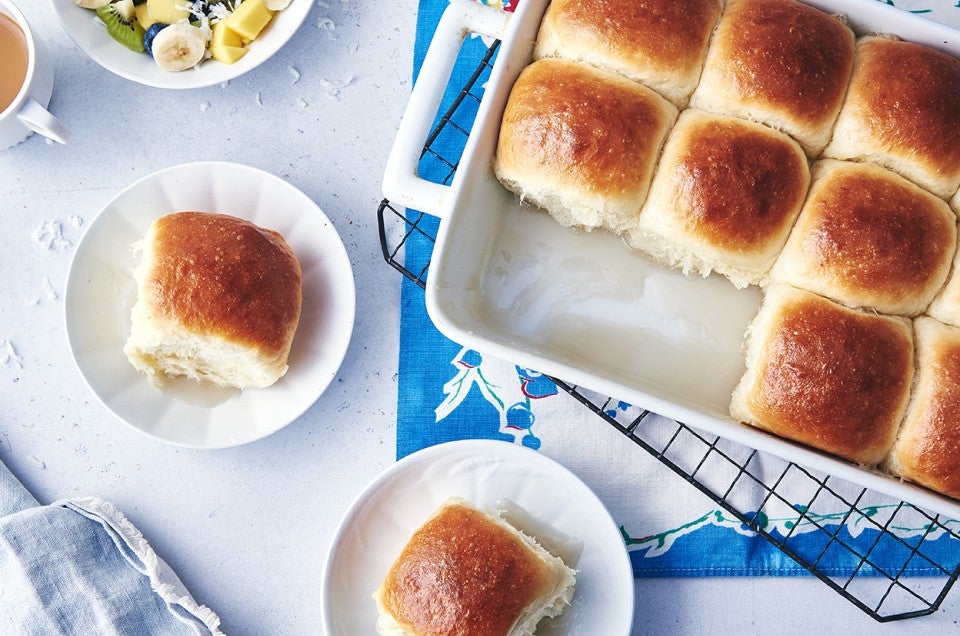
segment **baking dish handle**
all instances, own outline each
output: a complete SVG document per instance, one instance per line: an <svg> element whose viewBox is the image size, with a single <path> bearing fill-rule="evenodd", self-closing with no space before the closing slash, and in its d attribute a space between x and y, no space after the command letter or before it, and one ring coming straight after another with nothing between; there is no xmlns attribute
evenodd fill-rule
<svg viewBox="0 0 960 636"><path fill-rule="evenodd" d="M426 180L417 175L417 166L464 39L472 32L501 39L512 14L471 0L452 0L444 12L429 47L403 116L386 165L383 183L384 195L394 203L442 217L449 186Z"/></svg>

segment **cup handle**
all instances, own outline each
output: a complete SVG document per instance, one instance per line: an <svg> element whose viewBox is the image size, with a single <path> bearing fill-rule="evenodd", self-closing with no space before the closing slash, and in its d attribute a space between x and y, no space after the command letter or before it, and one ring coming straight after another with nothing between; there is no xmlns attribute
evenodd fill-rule
<svg viewBox="0 0 960 636"><path fill-rule="evenodd" d="M18 119L31 130L56 142L63 144L67 143L68 132L65 126L52 114L32 98L28 98L26 102L17 115Z"/></svg>

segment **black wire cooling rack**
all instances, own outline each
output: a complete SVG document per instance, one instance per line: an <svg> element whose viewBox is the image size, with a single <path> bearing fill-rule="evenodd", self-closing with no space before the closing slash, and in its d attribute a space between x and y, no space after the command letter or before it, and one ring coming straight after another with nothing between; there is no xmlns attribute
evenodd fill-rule
<svg viewBox="0 0 960 636"><path fill-rule="evenodd" d="M951 548L960 547L959 523L826 474L819 473L728 440L702 433L684 424L654 414L554 378L558 386L737 519L877 621L885 622L928 615L936 611L960 574L959 549L932 549L933 538L942 547L945 535ZM459 157L447 157L435 147L449 135L467 137L500 43L492 43L427 138L420 165L428 163L445 175L441 182L449 184L456 171ZM420 212L395 207L385 198L378 208L378 224L384 260L423 289L430 265L429 256L421 262L401 262L404 245L414 236L432 243L435 239L436 221ZM849 539L850 526L876 536L866 547ZM852 560L855 566L842 572L832 572L830 567L838 553ZM883 566L871 557L883 550ZM906 538L895 530L914 529ZM923 570L924 576L911 576L910 570ZM804 528L803 541L795 531ZM771 527L767 520L776 519L779 523ZM786 534L776 528L789 528Z"/></svg>

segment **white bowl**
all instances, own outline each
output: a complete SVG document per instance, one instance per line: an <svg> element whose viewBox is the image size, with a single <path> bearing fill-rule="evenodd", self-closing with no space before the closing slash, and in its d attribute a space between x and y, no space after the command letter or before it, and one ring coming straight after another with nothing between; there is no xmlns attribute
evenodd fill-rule
<svg viewBox="0 0 960 636"><path fill-rule="evenodd" d="M119 418L140 432L160 441L191 448L221 448L247 443L269 435L297 418L316 401L336 375L349 345L355 316L355 289L351 266L344 246L332 223L306 195L276 176L248 166L223 162L204 162L178 165L149 175L120 192L95 216L78 244L69 270L64 299L67 337L78 368L95 395ZM154 219L182 209L230 214L282 233L297 257L303 271L303 303L300 322L291 348L288 372L271 387L238 391L217 390L184 380L160 391L130 364L122 350L130 330L130 312L138 291L131 272L136 260L130 246L142 237Z"/></svg>
<svg viewBox="0 0 960 636"><path fill-rule="evenodd" d="M169 72L160 69L149 54L130 51L110 36L103 24L99 22L94 11L76 6L73 0L51 0L52 6L67 33L83 51L104 68L122 77L145 85L162 88L185 89L212 86L235 78L263 63L277 52L293 35L304 21L313 4L313 0L294 0L284 9L277 13L261 35L248 46L248 53L233 65L207 59L196 68L178 72Z"/></svg>

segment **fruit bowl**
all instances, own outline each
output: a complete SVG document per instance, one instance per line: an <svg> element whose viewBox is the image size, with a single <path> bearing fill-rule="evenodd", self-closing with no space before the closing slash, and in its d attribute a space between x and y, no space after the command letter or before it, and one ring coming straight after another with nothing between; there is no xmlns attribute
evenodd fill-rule
<svg viewBox="0 0 960 636"><path fill-rule="evenodd" d="M178 72L173 72L161 69L150 55L129 50L111 36L94 11L76 6L73 0L51 0L51 4L66 32L86 54L103 67L117 75L145 85L162 88L183 89L207 87L233 79L254 68L268 59L286 43L303 23L313 4L313 0L292 0L286 8L275 13L272 19L255 40L247 44L247 53L230 65L210 58L195 67Z"/></svg>

